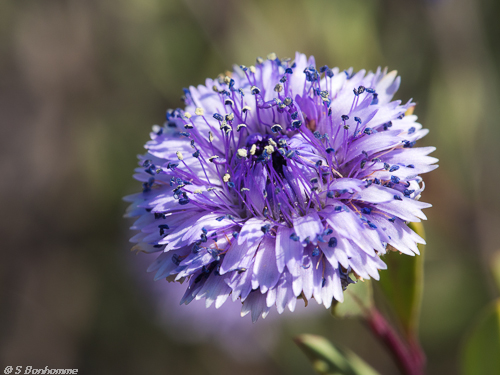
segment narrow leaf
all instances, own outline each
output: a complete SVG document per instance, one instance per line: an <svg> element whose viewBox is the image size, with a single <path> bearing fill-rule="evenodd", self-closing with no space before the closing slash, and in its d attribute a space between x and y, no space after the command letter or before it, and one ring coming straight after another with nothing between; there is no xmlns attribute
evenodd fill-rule
<svg viewBox="0 0 500 375"><path fill-rule="evenodd" d="M423 290L423 273L424 251L424 245L418 244L420 254L413 257L395 252L389 252L383 259L387 266L387 270L381 272L381 279L379 284L385 297L399 320L407 337L411 338L415 337L417 331ZM423 238L425 238L424 229L422 223L410 223L408 226Z"/></svg>
<svg viewBox="0 0 500 375"><path fill-rule="evenodd" d="M326 339L320 336L305 334L296 337L295 342L310 360L315 371L322 375L379 375L376 371L356 354L346 349L342 350L336 347Z"/></svg>

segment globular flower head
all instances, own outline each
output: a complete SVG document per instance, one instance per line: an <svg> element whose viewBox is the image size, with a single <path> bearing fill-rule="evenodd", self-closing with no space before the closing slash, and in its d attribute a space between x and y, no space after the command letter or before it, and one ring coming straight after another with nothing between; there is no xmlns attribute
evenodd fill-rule
<svg viewBox="0 0 500 375"><path fill-rule="evenodd" d="M132 202L127 216L139 217L131 228L141 231L131 239L137 243L135 249L160 254L148 270L156 272L155 279L186 281L187 286L181 304L205 297L207 307L214 303L217 308L230 297L242 302L242 315L251 314L253 320L266 316L274 304L280 313L287 307L293 311L298 299L314 300L328 308L334 299L343 302L343 292L353 278L379 278L378 270L386 267L380 256L392 248L409 255L419 254L416 244L425 242L405 224L425 219L422 209L431 206L418 200L424 186L420 174L436 169L436 159L427 155L435 149L428 147L414 148L415 142L427 134L414 115L405 115L415 104L391 100L400 83L397 73L378 70L374 73L343 71L325 66L317 68L313 57L297 54L294 61L281 60L271 53L266 61L258 58L256 66L234 68L233 72L184 91L185 108L168 111L164 126L154 128L134 177L143 183L143 192L125 198Z"/></svg>

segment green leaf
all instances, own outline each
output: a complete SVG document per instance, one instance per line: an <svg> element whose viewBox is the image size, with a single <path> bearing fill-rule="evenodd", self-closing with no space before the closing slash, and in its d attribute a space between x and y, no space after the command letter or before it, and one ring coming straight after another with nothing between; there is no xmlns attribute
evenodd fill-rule
<svg viewBox="0 0 500 375"><path fill-rule="evenodd" d="M305 334L296 337L295 341L301 350L305 353L312 363L314 370L322 375L380 375L375 370L354 353L346 349L341 350L324 338L316 335Z"/></svg>
<svg viewBox="0 0 500 375"><path fill-rule="evenodd" d="M464 349L462 364L462 374L467 375L487 374L490 375L500 374L500 299L497 299L492 305L488 306L468 337Z"/></svg>
<svg viewBox="0 0 500 375"><path fill-rule="evenodd" d="M373 298L373 290L371 280L363 280L353 284L349 285L344 293L344 301L342 304L335 301L332 307L332 315L343 318L348 317L355 317L365 315L370 311L374 303Z"/></svg>
<svg viewBox="0 0 500 375"><path fill-rule="evenodd" d="M391 308L392 308L400 322L407 337L412 338L416 335L418 325L423 289L423 277L424 245L419 244L418 247L420 252L419 256L410 256L393 251L384 256L383 260L387 265L387 270L382 271L379 284ZM409 227L425 239L425 233L422 223L410 223Z"/></svg>

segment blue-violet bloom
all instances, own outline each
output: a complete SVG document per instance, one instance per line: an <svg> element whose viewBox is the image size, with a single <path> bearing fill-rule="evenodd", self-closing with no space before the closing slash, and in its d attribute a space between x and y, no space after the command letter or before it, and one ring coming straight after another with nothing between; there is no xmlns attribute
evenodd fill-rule
<svg viewBox="0 0 500 375"><path fill-rule="evenodd" d="M229 298L242 301L242 316L251 313L252 321L265 316L275 304L280 314L287 307L293 311L299 298L308 301L312 298L329 309L334 299L343 302L343 292L353 278L379 278L378 270L387 268L381 257L390 247L409 255L419 254L416 244L425 242L405 224L427 219L421 210L431 205L418 200L424 187L420 175L436 168L436 159L429 156L434 147L414 147L416 141L427 134L414 115L405 115L415 104L391 100L400 83L397 73L379 69L375 73L316 66L314 58L297 53L294 61L278 59L274 53L265 60L258 58L256 66L241 66L215 80L207 79L204 85L184 89L185 109L168 110L164 127L155 126L134 177L142 183L144 191L126 198L131 204L126 216L138 218L131 228L140 232L130 240L137 244L133 249L160 254L148 270L156 272L155 279L186 282L187 288L181 302L187 304L194 299L205 298L207 307L214 303L217 309Z"/></svg>

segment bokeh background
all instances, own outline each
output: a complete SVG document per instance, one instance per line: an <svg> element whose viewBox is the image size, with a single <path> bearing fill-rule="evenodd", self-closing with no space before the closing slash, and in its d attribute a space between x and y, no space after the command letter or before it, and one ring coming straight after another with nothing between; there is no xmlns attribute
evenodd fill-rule
<svg viewBox="0 0 500 375"><path fill-rule="evenodd" d="M311 366L292 341L294 335L307 332L324 335L337 344L351 348L383 374L398 374L388 354L359 321L333 319L327 311L310 307L284 317L272 316L253 325L232 308L235 319L221 319L213 307L206 314L201 300L177 310L179 296L167 282L153 282L145 270L151 258L129 252L129 222L122 218L126 205L120 198L141 188L130 176L153 124L162 124L166 109L181 106L182 87L199 84L236 64L253 65L255 58L275 51L279 57L293 57L296 50L315 55L318 65L373 69L386 66L402 74L402 87L396 96L404 101L413 98L418 104L415 112L430 133L419 145L436 145L440 168L425 177L427 188L422 198L435 206L428 210L425 285L420 334L428 359L428 374L458 374L463 339L481 309L497 294L489 270L490 256L500 248L500 123L500 74L500 3L496 0L211 0L50 0L38 1L1 0L0 9L0 368L9 365L79 369L80 374L314 374Z"/></svg>

